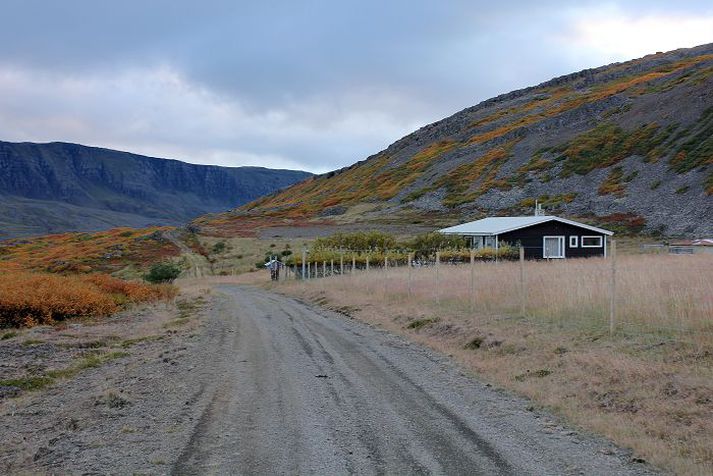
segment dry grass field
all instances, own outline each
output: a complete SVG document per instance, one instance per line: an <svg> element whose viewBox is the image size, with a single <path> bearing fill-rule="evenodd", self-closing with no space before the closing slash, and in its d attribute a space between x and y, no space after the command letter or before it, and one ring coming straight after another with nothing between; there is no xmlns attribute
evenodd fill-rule
<svg viewBox="0 0 713 476"><path fill-rule="evenodd" d="M610 334L609 321L611 261L599 259L525 263L525 305L523 314L519 262L478 263L471 269L470 265L441 265L437 271L433 268L394 268L306 281L282 281L276 289L323 305L406 336L456 358L481 377L532 398L535 403L559 413L581 428L608 436L618 444L632 448L637 456L678 474L713 474L713 345L713 256L637 255L617 259L615 332Z"/></svg>

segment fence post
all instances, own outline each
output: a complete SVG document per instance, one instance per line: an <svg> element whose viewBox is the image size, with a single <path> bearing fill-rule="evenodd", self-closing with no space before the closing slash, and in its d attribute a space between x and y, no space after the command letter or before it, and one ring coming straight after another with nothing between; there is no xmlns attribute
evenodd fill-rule
<svg viewBox="0 0 713 476"><path fill-rule="evenodd" d="M409 253L408 255L408 259L407 263L408 267L408 294L409 298L412 297L412 269L413 253Z"/></svg>
<svg viewBox="0 0 713 476"><path fill-rule="evenodd" d="M440 251L437 251L436 254L435 268L436 280L436 304L440 303L440 270L439 272L440 264Z"/></svg>
<svg viewBox="0 0 713 476"><path fill-rule="evenodd" d="M301 275L302 280L305 280L306 278L306 251L307 250L303 249L302 254L302 277Z"/></svg>
<svg viewBox="0 0 713 476"><path fill-rule="evenodd" d="M611 242L610 256L611 264L610 293L610 307L609 326L610 336L614 334L616 321L616 241L612 239Z"/></svg>
<svg viewBox="0 0 713 476"><path fill-rule="evenodd" d="M471 248L470 253L470 309L472 313L475 308L475 250Z"/></svg>
<svg viewBox="0 0 713 476"><path fill-rule="evenodd" d="M526 294L525 283L524 255L524 247L520 246L519 250L520 272L520 315L524 317L525 315Z"/></svg>
<svg viewBox="0 0 713 476"><path fill-rule="evenodd" d="M388 256L386 251L385 250L384 263L384 300L386 300L388 295L387 293L388 279Z"/></svg>
<svg viewBox="0 0 713 476"><path fill-rule="evenodd" d="M369 294L370 290L370 281L369 277L367 276L367 277L365 281L365 285L367 294ZM365 271L367 275L368 275L369 272L369 256L367 253L365 265Z"/></svg>
<svg viewBox="0 0 713 476"><path fill-rule="evenodd" d="M354 274L356 267L356 256L354 253L352 256L352 263L351 274Z"/></svg>
<svg viewBox="0 0 713 476"><path fill-rule="evenodd" d="M343 276L344 274L344 257L343 252L340 251L340 276Z"/></svg>
<svg viewBox="0 0 713 476"><path fill-rule="evenodd" d="M307 272L306 279L310 280L311 270L311 263L309 262L307 262Z"/></svg>
<svg viewBox="0 0 713 476"><path fill-rule="evenodd" d="M323 268L322 272L323 272L322 276L323 278L327 276L327 262L325 259L323 262Z"/></svg>

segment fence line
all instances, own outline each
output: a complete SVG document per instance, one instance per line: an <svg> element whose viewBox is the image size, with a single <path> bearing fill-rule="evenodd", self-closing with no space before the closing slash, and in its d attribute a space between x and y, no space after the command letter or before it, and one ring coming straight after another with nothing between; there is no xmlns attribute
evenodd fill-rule
<svg viewBox="0 0 713 476"><path fill-rule="evenodd" d="M563 327L575 323L594 329L603 329L611 335L630 332L644 332L652 334L713 335L713 258L702 255L649 255L619 259L615 244L612 240L608 258L600 258L539 261L526 261L521 249L517 261L480 261L471 249L468 260L443 261L439 251L433 260L418 259L414 253L405 253L405 259L395 259L387 251L381 264L375 266L370 255L366 254L359 264L354 253L348 263L340 253L338 268L331 259L329 269L324 259L320 263L311 261L307 252L302 253L303 261L286 272L285 279L300 279L306 283L311 279L335 277L322 283L320 287L332 286L333 280L345 279L338 287L346 292L357 287L372 293L381 278L384 298L401 302L430 300L439 306L454 307L465 305L466 312L490 315L496 314L552 322Z"/></svg>

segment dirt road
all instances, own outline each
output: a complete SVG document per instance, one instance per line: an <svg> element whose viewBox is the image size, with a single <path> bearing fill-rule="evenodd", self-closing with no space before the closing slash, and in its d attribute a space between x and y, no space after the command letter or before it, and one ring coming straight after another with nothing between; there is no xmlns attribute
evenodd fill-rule
<svg viewBox="0 0 713 476"><path fill-rule="evenodd" d="M446 357L439 356L401 338L337 314L309 307L292 299L255 288L221 285L205 296L194 317L177 320L166 314L158 324L147 310L144 315L112 318L108 324L72 324L69 329L35 329L0 343L5 360L0 371L13 376L29 366L23 359L29 349L51 356L69 349L84 349L106 333L106 352L121 348L114 358L42 390L0 400L0 474L407 474L651 474L651 468L632 461L630 454L605 441L564 428L549 415L533 411L528 401L500 392L469 377ZM131 339L129 330L150 326L151 338ZM68 342L71 333L83 336L86 342Z"/></svg>
<svg viewBox="0 0 713 476"><path fill-rule="evenodd" d="M284 297L252 288L220 287L222 303L216 316L226 336L215 347L217 384L209 404L172 470L177 474L220 473L269 474L424 473L459 474L645 474L646 469L610 453L605 444L564 429L553 432L540 415L527 410L527 402L496 391L465 376L451 361L409 344L402 339L332 313L321 312Z"/></svg>

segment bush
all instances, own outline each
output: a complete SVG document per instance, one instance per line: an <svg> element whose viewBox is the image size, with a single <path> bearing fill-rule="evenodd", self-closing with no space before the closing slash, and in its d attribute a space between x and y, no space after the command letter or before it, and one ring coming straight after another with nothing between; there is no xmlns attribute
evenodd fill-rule
<svg viewBox="0 0 713 476"><path fill-rule="evenodd" d="M340 249L352 251L359 251L372 250L376 251L392 249L397 246L396 240L392 235L377 231L372 231L368 232L338 233L328 237L323 237L316 239L313 245L313 250Z"/></svg>
<svg viewBox="0 0 713 476"><path fill-rule="evenodd" d="M417 258L423 258L433 255L437 250L452 249L462 249L466 247L466 242L464 238L459 236L447 235L435 232L422 234L405 243L406 248L413 250Z"/></svg>
<svg viewBox="0 0 713 476"><path fill-rule="evenodd" d="M211 251L215 254L222 254L226 249L226 244L223 240L219 242L215 243Z"/></svg>
<svg viewBox="0 0 713 476"><path fill-rule="evenodd" d="M151 283L169 283L175 280L180 275L181 271L180 267L173 263L167 262L166 262L153 265L148 273L143 276L145 280Z"/></svg>
<svg viewBox="0 0 713 476"><path fill-rule="evenodd" d="M141 283L123 281L107 275L99 274L84 276L62 276L46 273L34 273L22 271L0 273L0 327L28 327L41 324L49 324L69 318L107 315L117 311L123 304L173 298L176 293L176 287L167 285L157 285L151 286Z"/></svg>

